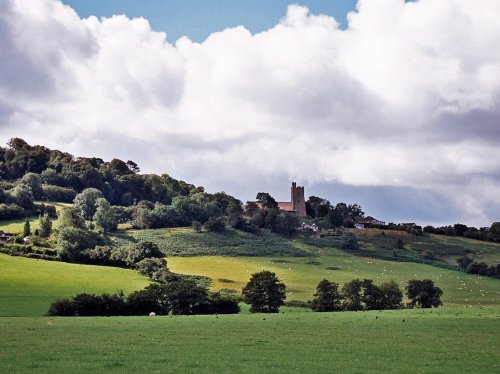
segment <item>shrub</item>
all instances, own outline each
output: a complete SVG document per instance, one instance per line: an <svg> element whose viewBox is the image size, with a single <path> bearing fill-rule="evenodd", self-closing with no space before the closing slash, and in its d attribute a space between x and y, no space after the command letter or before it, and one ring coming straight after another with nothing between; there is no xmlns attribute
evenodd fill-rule
<svg viewBox="0 0 500 374"><path fill-rule="evenodd" d="M429 250L425 250L421 252L421 255L422 259L429 260L435 259L434 258L434 252L433 252Z"/></svg>
<svg viewBox="0 0 500 374"><path fill-rule="evenodd" d="M192 223L192 227L194 231L199 233L200 231L201 233L202 225L199 221L194 220Z"/></svg>
<svg viewBox="0 0 500 374"><path fill-rule="evenodd" d="M52 303L49 308L48 313L49 316L73 316L77 315L75 305L72 300L68 299L59 299Z"/></svg>
<svg viewBox="0 0 500 374"><path fill-rule="evenodd" d="M359 248L359 244L357 238L354 234L350 233L347 233L342 241L341 245L341 249L346 250L358 250Z"/></svg>
<svg viewBox="0 0 500 374"><path fill-rule="evenodd" d="M240 312L240 308L236 299L232 297L223 296L218 292L216 293L211 293L208 298L207 302L196 305L193 310L193 314L237 314Z"/></svg>
<svg viewBox="0 0 500 374"><path fill-rule="evenodd" d="M63 227L59 232L57 244L59 255L64 260L75 261L82 258L82 251L88 248L91 248L102 243L102 239L99 234L94 232L72 227Z"/></svg>
<svg viewBox="0 0 500 374"><path fill-rule="evenodd" d="M19 206L15 204L6 204L2 203L1 205L0 203L0 220L8 220L12 219L21 218L25 216L26 214L24 209Z"/></svg>
<svg viewBox="0 0 500 374"><path fill-rule="evenodd" d="M134 267L138 270L138 272L149 277L150 277L155 273L161 270L167 270L167 261L163 258L146 258L136 263Z"/></svg>
<svg viewBox="0 0 500 374"><path fill-rule="evenodd" d="M211 231L217 232L221 232L225 230L225 224L222 218L218 217L217 218L213 217L211 217L205 222L204 226L206 230Z"/></svg>
<svg viewBox="0 0 500 374"><path fill-rule="evenodd" d="M42 187L43 193L46 199L52 201L57 201L61 202L72 203L78 193L72 188L68 188L52 185L47 184L43 184Z"/></svg>

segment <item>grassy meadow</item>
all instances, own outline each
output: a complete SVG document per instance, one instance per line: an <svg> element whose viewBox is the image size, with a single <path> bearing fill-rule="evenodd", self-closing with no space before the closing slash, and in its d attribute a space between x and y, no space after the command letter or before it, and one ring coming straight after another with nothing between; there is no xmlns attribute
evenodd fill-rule
<svg viewBox="0 0 500 374"><path fill-rule="evenodd" d="M329 372L362 373L492 373L500 371L500 333L500 314L497 309L443 308L438 310L416 310L329 313L289 312L271 315L252 314L208 316L141 317L61 318L0 318L0 372L17 373L32 372L168 372L197 373L202 372L225 373L325 373Z"/></svg>
<svg viewBox="0 0 500 374"><path fill-rule="evenodd" d="M0 221L0 230L12 234L19 234L23 233L24 228L25 218L20 219L6 220ZM28 217L30 224L30 228L32 233L40 227L39 222L39 216L35 215ZM56 212L59 212L62 208L68 206L72 205L68 203L52 202L47 202L43 201L44 204L54 205L56 209ZM52 228L57 230L58 226L58 220L55 218L51 219L52 223Z"/></svg>
<svg viewBox="0 0 500 374"><path fill-rule="evenodd" d="M500 305L500 280L494 279L436 267L429 265L404 262L394 262L348 255L341 256L320 256L312 258L282 257L278 258L262 257L235 257L213 256L183 257L168 257L168 265L171 270L178 273L202 275L210 277L213 281L212 286L214 290L223 290L231 292L240 292L242 288L248 281L252 273L263 270L272 270L287 286L287 300L312 300L318 282L324 278L342 284L356 278L371 278L377 284L393 279L399 283L403 290L409 279L432 279L444 292L442 299L444 306L459 306Z"/></svg>
<svg viewBox="0 0 500 374"><path fill-rule="evenodd" d="M136 271L110 267L72 264L16 257L0 254L0 316L41 316L46 313L51 302L59 298L73 296L78 293L85 292L95 293L114 292L122 290L127 293L143 288L149 283L146 277L139 275Z"/></svg>
<svg viewBox="0 0 500 374"><path fill-rule="evenodd" d="M256 235L229 230L225 234L193 232L190 228L159 230L120 230L113 238L119 245L141 240L153 240L166 253L169 269L179 273L209 276L212 280L212 289L238 294L253 273L264 269L274 271L287 286L287 300L310 300L319 281L324 278L342 284L354 278L371 278L378 284L393 278L404 288L409 279L432 279L443 291L444 308L358 312L315 313L308 309L283 307L279 314L250 314L247 305L241 304L242 312L238 315L131 317L44 317L50 303L57 298L72 296L79 292L101 293L122 290L126 293L142 288L150 282L135 271L109 267L72 264L0 255L0 373L134 372L241 373L326 373L334 372L357 373L491 373L500 371L500 280L468 274L430 263L410 262L423 246L433 245L440 262L452 264L453 256L466 250L490 260L498 258L499 247L493 244L446 237L405 238L405 249L408 253L404 261L391 261L387 259L397 234L366 231L360 237L360 253L339 250L337 238L311 239L287 239L268 233Z"/></svg>

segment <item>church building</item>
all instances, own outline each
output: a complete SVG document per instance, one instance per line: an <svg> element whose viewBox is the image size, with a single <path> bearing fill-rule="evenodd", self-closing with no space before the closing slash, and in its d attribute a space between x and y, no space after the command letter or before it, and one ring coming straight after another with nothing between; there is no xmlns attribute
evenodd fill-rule
<svg viewBox="0 0 500 374"><path fill-rule="evenodd" d="M296 182L292 182L291 191L291 202L278 202L278 206L280 210L291 213L295 213L299 216L306 216L306 209L304 193L304 187L297 187Z"/></svg>

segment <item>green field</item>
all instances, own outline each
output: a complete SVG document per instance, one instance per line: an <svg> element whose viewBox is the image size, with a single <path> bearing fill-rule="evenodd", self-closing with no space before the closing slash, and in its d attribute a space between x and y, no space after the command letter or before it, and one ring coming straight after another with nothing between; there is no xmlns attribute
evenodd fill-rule
<svg viewBox="0 0 500 374"><path fill-rule="evenodd" d="M444 308L361 312L315 313L307 309L283 307L278 315L250 314L245 304L240 315L194 316L53 318L44 316L51 301L81 292L102 293L123 290L127 293L144 287L149 281L132 270L55 262L0 255L0 373L49 372L151 372L312 373L334 372L359 373L491 373L500 371L500 280L472 275L430 264L410 262L423 246L433 246L440 262L452 264L453 256L466 250L490 260L498 257L498 245L455 238L429 236L419 239L412 237L405 239L406 261L389 261L385 259L392 251L391 244L398 234L363 233L360 237L360 254L340 250L337 245L338 238L287 239L268 233L254 235L230 230L224 234L194 232L190 229L120 231L113 238L120 245L139 240L153 240L167 254L168 267L174 272L212 277L212 289L237 294L253 273L264 269L274 271L287 286L287 300L310 300L319 281L325 278L342 284L354 278L370 278L379 284L390 279L396 280L403 288L409 279L432 279L443 291Z"/></svg>
<svg viewBox="0 0 500 374"><path fill-rule="evenodd" d="M356 278L367 278L372 279L378 284L393 279L397 281L403 289L409 279L432 279L444 292L442 299L445 306L459 306L500 305L500 280L440 268L428 265L405 262L394 262L353 256L344 253L344 256L320 256L313 258L282 257L278 258L262 257L234 257L212 256L184 257L168 257L168 265L171 270L178 273L204 275L213 279L212 287L216 290L225 289L240 292L242 288L248 281L252 273L265 269L273 271L287 286L287 300L311 300L318 282L324 278L342 284Z"/></svg>
<svg viewBox="0 0 500 374"><path fill-rule="evenodd" d="M329 373L334 372L357 373L492 373L500 371L500 321L500 312L493 309L448 309L326 313L301 312L269 315L255 314L208 316L78 318L0 318L0 372L7 373L42 372L59 373L101 372L244 373Z"/></svg>
<svg viewBox="0 0 500 374"><path fill-rule="evenodd" d="M86 292L94 293L113 292L123 290L127 293L136 290L141 289L149 283L146 277L140 276L136 271L117 268L63 263L9 256L4 254L0 254L0 316L40 316L46 313L51 302L58 298L73 296L77 293Z"/></svg>
<svg viewBox="0 0 500 374"><path fill-rule="evenodd" d="M18 234L23 233L25 218L9 220L0 221L0 230L12 234ZM30 228L32 233L37 229L39 229L39 217L35 215L28 217L30 224ZM68 203L52 202L42 202L45 204L54 205L57 213L64 207L72 205ZM56 218L51 219L53 225L52 228L57 230L58 226L58 222ZM42 203L41 201L37 203Z"/></svg>

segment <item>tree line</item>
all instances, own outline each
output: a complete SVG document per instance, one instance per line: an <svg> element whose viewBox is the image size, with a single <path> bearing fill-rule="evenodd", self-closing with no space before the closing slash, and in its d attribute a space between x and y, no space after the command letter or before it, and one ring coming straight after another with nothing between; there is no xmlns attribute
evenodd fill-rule
<svg viewBox="0 0 500 374"><path fill-rule="evenodd" d="M60 299L51 304L48 314L54 316L95 316L164 314L182 315L203 314L234 314L239 313L238 299L209 292L206 286L199 285L194 280L173 278L165 283L154 283L139 291L135 291L126 297L122 292L98 295L88 294L79 294L69 299ZM405 307L402 302L403 293L396 282L392 280L378 286L370 279L355 279L345 284L340 290L340 284L324 279L318 283L311 305L312 310L318 312L398 309ZM253 274L248 282L242 290L242 301L250 305L251 313L278 313L286 298L286 286L273 272L264 270ZM406 287L406 293L409 300L407 307L411 308L415 307L426 308L437 307L441 305L442 290L434 285L433 280L410 280Z"/></svg>
<svg viewBox="0 0 500 374"><path fill-rule="evenodd" d="M495 222L489 227L482 227L478 228L459 223L452 225L437 227L430 226L425 226L422 230L426 233L441 235L463 237L478 240L494 242L500 243L500 222Z"/></svg>

